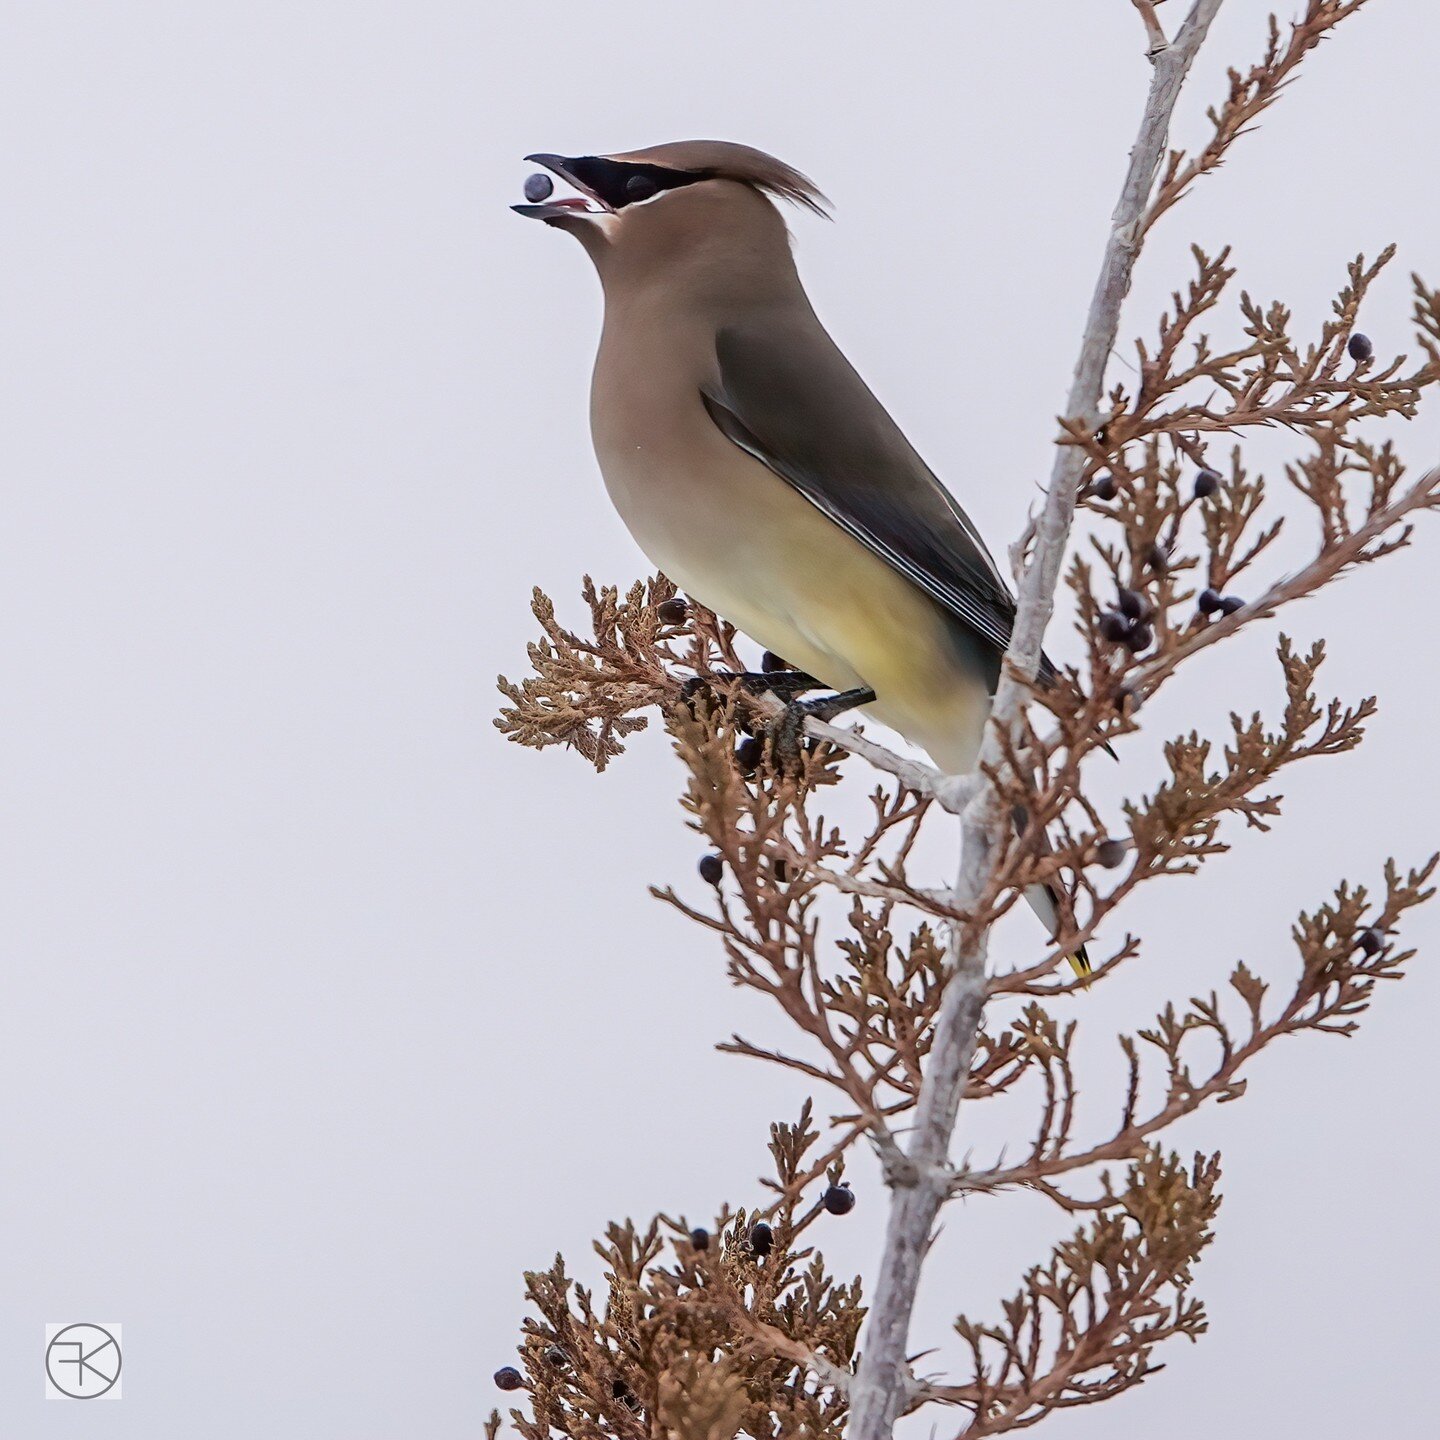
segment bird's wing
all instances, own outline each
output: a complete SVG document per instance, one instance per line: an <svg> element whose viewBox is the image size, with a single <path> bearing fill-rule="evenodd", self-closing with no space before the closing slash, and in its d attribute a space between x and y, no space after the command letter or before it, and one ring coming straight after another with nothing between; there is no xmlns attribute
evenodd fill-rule
<svg viewBox="0 0 1440 1440"><path fill-rule="evenodd" d="M764 318L719 329L716 340L719 379L703 389L704 402L719 430L793 487L832 520L918 586L1001 655L1009 644L1015 610L1014 598L969 518L935 477L857 373L812 317ZM1046 659L1042 667L1046 680L1054 673Z"/></svg>

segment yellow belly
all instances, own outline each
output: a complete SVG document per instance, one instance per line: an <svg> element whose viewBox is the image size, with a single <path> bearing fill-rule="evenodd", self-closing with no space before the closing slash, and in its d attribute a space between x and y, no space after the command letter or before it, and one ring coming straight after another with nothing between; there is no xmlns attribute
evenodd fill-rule
<svg viewBox="0 0 1440 1440"><path fill-rule="evenodd" d="M952 622L930 598L819 511L781 479L712 429L693 431L681 454L667 456L659 445L596 446L607 488L622 518L649 559L690 595L728 620L750 638L837 690L868 685L879 697L868 712L926 750L939 766L953 772L968 770L975 756L990 703L985 683L956 641Z"/></svg>

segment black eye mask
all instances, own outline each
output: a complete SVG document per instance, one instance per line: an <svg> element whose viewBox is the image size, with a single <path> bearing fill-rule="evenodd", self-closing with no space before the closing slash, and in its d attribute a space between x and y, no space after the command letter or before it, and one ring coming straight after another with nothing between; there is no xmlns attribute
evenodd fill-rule
<svg viewBox="0 0 1440 1440"><path fill-rule="evenodd" d="M584 156L566 160L566 169L576 180L589 189L607 205L616 210L649 198L665 190L675 189L708 178L704 173L678 170L652 164L623 162L592 156Z"/></svg>

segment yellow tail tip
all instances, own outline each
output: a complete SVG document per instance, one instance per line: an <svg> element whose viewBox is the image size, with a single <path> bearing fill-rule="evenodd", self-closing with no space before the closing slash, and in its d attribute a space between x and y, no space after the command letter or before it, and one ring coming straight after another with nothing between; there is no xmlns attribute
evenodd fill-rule
<svg viewBox="0 0 1440 1440"><path fill-rule="evenodd" d="M1069 963L1076 976L1083 979L1088 977L1093 973L1086 948L1082 945L1076 952L1068 957Z"/></svg>

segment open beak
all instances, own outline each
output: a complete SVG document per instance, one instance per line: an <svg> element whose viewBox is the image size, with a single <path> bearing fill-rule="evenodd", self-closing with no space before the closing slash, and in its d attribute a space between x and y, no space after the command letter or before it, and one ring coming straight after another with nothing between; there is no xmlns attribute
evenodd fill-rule
<svg viewBox="0 0 1440 1440"><path fill-rule="evenodd" d="M551 223L561 222L577 218L615 213L613 207L605 203L593 190L578 179L570 168L572 162L568 157L538 152L524 157L526 162L541 165L577 193L572 196L558 196L539 203L518 204L510 206L515 213Z"/></svg>

